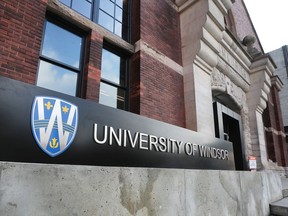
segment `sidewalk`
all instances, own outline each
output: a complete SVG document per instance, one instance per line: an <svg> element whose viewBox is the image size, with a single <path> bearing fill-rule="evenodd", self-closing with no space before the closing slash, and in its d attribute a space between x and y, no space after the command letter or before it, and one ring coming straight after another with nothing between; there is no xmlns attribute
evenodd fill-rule
<svg viewBox="0 0 288 216"><path fill-rule="evenodd" d="M270 214L274 216L287 216L288 214L288 178L284 177L281 178L282 186L283 199L280 200L272 203L270 205Z"/></svg>

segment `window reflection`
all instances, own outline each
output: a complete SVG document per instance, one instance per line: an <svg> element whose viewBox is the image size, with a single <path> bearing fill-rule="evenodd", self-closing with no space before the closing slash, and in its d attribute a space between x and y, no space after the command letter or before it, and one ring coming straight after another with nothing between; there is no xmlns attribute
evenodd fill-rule
<svg viewBox="0 0 288 216"><path fill-rule="evenodd" d="M114 30L116 35L120 35L118 36L122 35L122 24L120 22L116 21L115 22L115 30Z"/></svg>
<svg viewBox="0 0 288 216"><path fill-rule="evenodd" d="M125 94L127 89L125 80L126 78L126 59L107 50L103 48L102 52L101 79L100 90L99 103L116 108L121 109L125 109Z"/></svg>
<svg viewBox="0 0 288 216"><path fill-rule="evenodd" d="M113 32L114 26L114 22L113 18L102 11L99 11L99 19L98 23L105 28L110 31Z"/></svg>
<svg viewBox="0 0 288 216"><path fill-rule="evenodd" d="M123 6L123 0L116 0L116 4L122 8Z"/></svg>
<svg viewBox="0 0 288 216"><path fill-rule="evenodd" d="M121 109L125 109L125 92L124 90L107 84L102 82L100 85L100 94L99 103L115 108Z"/></svg>
<svg viewBox="0 0 288 216"><path fill-rule="evenodd" d="M123 1L116 1L115 3L115 0L111 1L112 0L101 0L100 2L99 19L98 23L102 26L109 30L115 34L121 37L122 37L122 26L123 14L122 5Z"/></svg>
<svg viewBox="0 0 288 216"><path fill-rule="evenodd" d="M77 92L77 85L80 71L82 70L80 68L82 56L81 52L82 48L82 42L83 38L76 34L49 21L46 22L44 33L44 37L42 43L42 47L39 64L38 71L37 81L37 85L42 87L60 92L74 96L76 96Z"/></svg>
<svg viewBox="0 0 288 216"><path fill-rule="evenodd" d="M122 9L117 6L116 5L115 17L118 21L122 22L123 13Z"/></svg>
<svg viewBox="0 0 288 216"><path fill-rule="evenodd" d="M42 55L44 55L57 61L62 62L73 67L79 68L79 60L81 52L82 38L50 22L47 22L46 26L44 39L42 51Z"/></svg>
<svg viewBox="0 0 288 216"><path fill-rule="evenodd" d="M121 80L120 73L120 57L104 49L102 50L101 77L117 84L123 84L123 80Z"/></svg>
<svg viewBox="0 0 288 216"><path fill-rule="evenodd" d="M59 0L64 4L73 9L84 16L92 20L108 30L121 37L127 40L129 24L128 19L128 1L118 0L94 0L94 2L92 5L92 0ZM93 18L92 16L93 13Z"/></svg>
<svg viewBox="0 0 288 216"><path fill-rule="evenodd" d="M64 93L73 96L75 96L76 92L77 80L77 73L68 70L41 60L40 63L37 82L37 85L41 87L48 88L48 89Z"/></svg>
<svg viewBox="0 0 288 216"><path fill-rule="evenodd" d="M83 0L74 0L72 4L72 8L81 14L90 19L91 17L91 11L92 5L91 1Z"/></svg>
<svg viewBox="0 0 288 216"><path fill-rule="evenodd" d="M114 15L114 3L113 3L109 0L100 0L100 9L101 9L111 16L113 17Z"/></svg>

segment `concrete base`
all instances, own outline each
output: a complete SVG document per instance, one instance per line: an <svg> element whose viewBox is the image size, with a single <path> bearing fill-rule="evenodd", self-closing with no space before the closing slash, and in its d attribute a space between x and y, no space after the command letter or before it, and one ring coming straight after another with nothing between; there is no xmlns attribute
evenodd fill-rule
<svg viewBox="0 0 288 216"><path fill-rule="evenodd" d="M74 216L122 216L139 215L159 216L212 215L231 216L246 215L261 216L269 215L269 203L278 200L282 197L281 182L280 177L274 172L247 172L192 170L137 168L104 167L57 165L29 164L0 162L0 216L52 216L61 216L65 215Z"/></svg>

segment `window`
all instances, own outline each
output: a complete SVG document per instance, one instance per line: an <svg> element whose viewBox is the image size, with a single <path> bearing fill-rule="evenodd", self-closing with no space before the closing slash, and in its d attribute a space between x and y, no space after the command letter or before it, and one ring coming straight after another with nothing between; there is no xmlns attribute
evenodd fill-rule
<svg viewBox="0 0 288 216"><path fill-rule="evenodd" d="M84 16L90 19L91 19L92 11L92 0L59 0L63 3L69 7L73 9Z"/></svg>
<svg viewBox="0 0 288 216"><path fill-rule="evenodd" d="M102 49L102 54L101 77L99 103L112 107L125 110L127 107L127 99L126 101L127 93L127 75L126 68L127 60L122 56L116 54L106 49Z"/></svg>
<svg viewBox="0 0 288 216"><path fill-rule="evenodd" d="M73 9L79 13L97 23L108 30L121 37L126 40L128 40L128 31L129 27L128 22L128 0L59 0L64 4Z"/></svg>
<svg viewBox="0 0 288 216"><path fill-rule="evenodd" d="M37 83L38 86L64 93L70 95L75 96L80 93L77 89L80 77L82 65L82 50L84 41L83 37L70 30L57 25L47 20L46 22L42 44L42 48L40 58L38 70Z"/></svg>

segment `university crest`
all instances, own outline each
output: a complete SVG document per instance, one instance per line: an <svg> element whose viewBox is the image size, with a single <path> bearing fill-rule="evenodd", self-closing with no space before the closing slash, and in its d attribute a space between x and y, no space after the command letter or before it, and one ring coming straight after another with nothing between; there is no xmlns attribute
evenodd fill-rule
<svg viewBox="0 0 288 216"><path fill-rule="evenodd" d="M31 115L31 120L32 132L36 142L43 151L50 156L54 157L64 152L70 146L73 141L77 131L78 119L78 107L70 102L58 98L50 97L36 96L33 103Z"/></svg>

